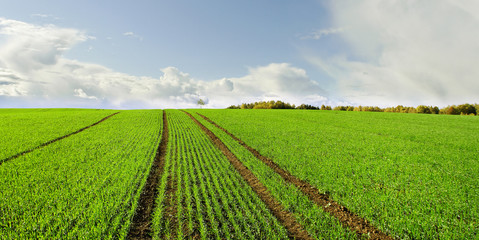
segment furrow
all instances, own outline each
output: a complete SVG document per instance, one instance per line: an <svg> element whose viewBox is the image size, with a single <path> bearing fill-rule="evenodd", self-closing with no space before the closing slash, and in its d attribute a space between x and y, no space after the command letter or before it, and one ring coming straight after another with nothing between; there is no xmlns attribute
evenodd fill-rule
<svg viewBox="0 0 479 240"><path fill-rule="evenodd" d="M296 177L281 167L270 159L262 155L256 150L248 145L240 139L235 136L224 128L220 126L207 117L199 113L196 113L210 123L223 131L235 140L241 145L249 151L257 158L268 166L278 174L286 181L293 184L312 200L317 205L336 218L346 227L360 235L368 235L372 239L393 239L393 238L372 225L365 219L353 213L348 209L332 199L326 194L320 193L318 189L309 183Z"/></svg>
<svg viewBox="0 0 479 240"><path fill-rule="evenodd" d="M163 172L165 165L165 159L168 142L168 125L166 113L167 112L163 111L163 128L160 142L146 182L143 188L137 207L127 238L130 239L151 239L152 231L150 227L152 220L152 215L155 204L155 200L158 194L157 188L160 177Z"/></svg>
<svg viewBox="0 0 479 240"><path fill-rule="evenodd" d="M82 128L74 132L68 134L49 141L31 149L18 153L17 154L2 160L0 160L0 165L1 165L5 162L15 159L23 155L31 152L37 149L41 148L58 141L76 134L81 132L102 122L119 113L121 112L117 112L103 118L97 122L94 123L88 126Z"/></svg>
<svg viewBox="0 0 479 240"><path fill-rule="evenodd" d="M217 136L202 124L190 114L184 111L182 111L186 114L205 132L212 141L223 153L248 184L267 206L273 214L283 225L288 231L289 237L297 239L312 239L299 223L296 220L292 214L286 211L284 207L271 195L267 189L256 177L226 146Z"/></svg>

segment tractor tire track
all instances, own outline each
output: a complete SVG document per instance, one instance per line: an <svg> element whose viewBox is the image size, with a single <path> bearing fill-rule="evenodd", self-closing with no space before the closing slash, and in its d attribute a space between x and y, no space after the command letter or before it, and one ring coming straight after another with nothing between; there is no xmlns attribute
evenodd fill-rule
<svg viewBox="0 0 479 240"><path fill-rule="evenodd" d="M31 149L18 153L17 154L2 160L0 160L0 165L1 165L6 162L17 158L21 156L29 153L32 152L37 149L41 148L58 141L76 134L81 132L89 128L99 124L104 121L117 114L121 112L117 112L103 118L97 122L94 123L88 126L82 128L74 132L68 134L49 141Z"/></svg>
<svg viewBox="0 0 479 240"><path fill-rule="evenodd" d="M153 211L155 207L155 201L159 191L157 189L159 180L164 171L168 140L168 125L166 111L163 109L163 128L160 142L146 182L141 192L136 211L131 224L127 239L152 239L152 231L150 227L151 225L153 215ZM168 187L167 194L174 194L175 189L172 183L171 184L172 179L168 177ZM165 212L175 212L175 210L169 207ZM167 200L171 204L170 199Z"/></svg>
<svg viewBox="0 0 479 240"><path fill-rule="evenodd" d="M352 231L357 233L359 238L363 235L369 236L370 239L395 239L375 227L365 219L360 217L330 198L329 195L320 193L318 189L306 181L300 179L281 167L270 159L262 155L256 150L248 145L240 139L235 136L224 128L220 126L210 119L202 114L196 113L197 114L216 127L223 131L252 153L257 158L268 166L278 174L286 181L293 184L305 194L309 197L310 200L334 217L338 219L344 227L348 228Z"/></svg>
<svg viewBox="0 0 479 240"><path fill-rule="evenodd" d="M266 205L274 215L287 230L290 238L295 239L313 239L296 220L292 214L287 211L282 204L271 195L268 190L258 179L227 147L217 136L202 124L188 112L182 111L186 114L202 129L217 147L218 147L247 183Z"/></svg>

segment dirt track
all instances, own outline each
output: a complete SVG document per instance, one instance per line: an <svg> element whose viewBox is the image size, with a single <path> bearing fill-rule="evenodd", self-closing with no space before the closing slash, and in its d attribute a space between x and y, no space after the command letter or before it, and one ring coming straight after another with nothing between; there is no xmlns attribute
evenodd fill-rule
<svg viewBox="0 0 479 240"><path fill-rule="evenodd" d="M158 194L157 188L159 179L163 173L165 164L165 159L168 142L168 124L165 110L163 113L163 128L162 135L151 169L144 187L143 188L133 220L128 234L126 239L151 239L152 232L150 228L152 219L152 214L155 207L155 200Z"/></svg>
<svg viewBox="0 0 479 240"><path fill-rule="evenodd" d="M370 239L394 239L370 224L368 221L351 212L345 207L334 201L326 194L320 193L318 189L307 182L298 178L282 168L270 159L262 155L256 150L251 147L219 125L205 116L198 113L197 114L212 124L226 133L248 150L257 158L263 162L281 176L284 180L293 184L306 195L316 204L321 207L327 212L339 220L342 224L344 226L357 233L359 238L362 235L369 235Z"/></svg>
<svg viewBox="0 0 479 240"><path fill-rule="evenodd" d="M289 238L300 239L312 239L309 235L297 221L292 214L285 210L281 203L272 196L267 189L258 179L227 147L217 136L202 124L189 113L185 112L196 124L200 126L202 130L206 133L213 142L223 153L248 184L266 205L274 215L288 231Z"/></svg>
<svg viewBox="0 0 479 240"><path fill-rule="evenodd" d="M58 141L73 135L81 132L102 122L119 113L121 112L116 112L90 125L82 128L74 132L68 134L49 141L42 144L38 146L28 150L24 151L12 156L2 160L0 160L0 165L8 161L19 157L23 155L31 152L37 149L41 148Z"/></svg>

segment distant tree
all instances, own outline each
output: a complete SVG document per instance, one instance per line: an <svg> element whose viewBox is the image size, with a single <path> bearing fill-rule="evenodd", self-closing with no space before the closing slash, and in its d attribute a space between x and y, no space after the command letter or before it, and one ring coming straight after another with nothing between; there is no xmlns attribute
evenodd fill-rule
<svg viewBox="0 0 479 240"><path fill-rule="evenodd" d="M403 105L398 105L396 108L396 112L401 113L407 113L408 111L408 107L402 106Z"/></svg>
<svg viewBox="0 0 479 240"><path fill-rule="evenodd" d="M306 104L302 104L298 106L297 105L296 109L305 109L318 110L321 108L310 105Z"/></svg>
<svg viewBox="0 0 479 240"><path fill-rule="evenodd" d="M417 113L416 108L412 107L408 107L407 109L407 113Z"/></svg>
<svg viewBox="0 0 479 240"><path fill-rule="evenodd" d="M395 109L395 107L386 107L388 108L384 108L383 111L386 112L396 112Z"/></svg>
<svg viewBox="0 0 479 240"><path fill-rule="evenodd" d="M457 106L457 110L458 110L460 114L467 115L474 115L476 114L476 110L475 106L465 103L467 104L464 104Z"/></svg>
<svg viewBox="0 0 479 240"><path fill-rule="evenodd" d="M201 107L205 105L205 103L203 99L199 99L197 102L197 104Z"/></svg>
<svg viewBox="0 0 479 240"><path fill-rule="evenodd" d="M228 107L226 108L228 109L239 109L242 107L239 105L232 105Z"/></svg>
<svg viewBox="0 0 479 240"><path fill-rule="evenodd" d="M233 105L227 108L234 109L293 109L295 108L294 103L292 106L290 103L286 103L281 101L258 101L260 102L248 103L243 103L240 105L235 106Z"/></svg>
<svg viewBox="0 0 479 240"><path fill-rule="evenodd" d="M431 114L431 110L428 106L422 105L418 105L416 109L417 113L430 114Z"/></svg>
<svg viewBox="0 0 479 240"><path fill-rule="evenodd" d="M330 106L326 106L323 104L320 109L321 110L332 110L332 107Z"/></svg>
<svg viewBox="0 0 479 240"><path fill-rule="evenodd" d="M354 109L354 107L350 106L337 106L333 108L333 110L338 111L353 111Z"/></svg>
<svg viewBox="0 0 479 240"><path fill-rule="evenodd" d="M448 106L446 111L445 113L449 115L458 115L461 113L457 110L456 106L452 105L454 106Z"/></svg>
<svg viewBox="0 0 479 240"><path fill-rule="evenodd" d="M401 105L394 107L381 108L377 106L336 106L333 108L324 104L319 107L306 104L302 104L298 106L280 101L272 101L263 101L251 103L243 103L240 105L232 105L227 108L230 109L306 109L325 110L348 111L359 111L382 112L409 113L441 114L462 115L479 115L479 104L473 104L451 105L441 109L436 106L430 106L420 105L416 107L409 107ZM206 103L201 99L198 100L198 105L202 106Z"/></svg>

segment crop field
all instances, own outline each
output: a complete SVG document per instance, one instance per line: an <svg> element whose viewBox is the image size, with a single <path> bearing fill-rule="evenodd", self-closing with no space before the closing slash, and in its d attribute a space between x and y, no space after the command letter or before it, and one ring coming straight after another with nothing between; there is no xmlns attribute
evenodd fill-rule
<svg viewBox="0 0 479 240"><path fill-rule="evenodd" d="M0 167L0 239L56 239L67 238L72 239L83 238L88 239L121 238L126 235L139 195L139 191L145 180L159 141L158 132L162 125L161 111L127 111L116 115L98 125L34 151L3 163Z"/></svg>
<svg viewBox="0 0 479 240"><path fill-rule="evenodd" d="M211 110L207 109L169 110L16 109L0 109L0 239L369 239L478 239L479 233L479 118L464 116L323 111L281 110Z"/></svg>
<svg viewBox="0 0 479 240"><path fill-rule="evenodd" d="M163 185L168 185L174 189L158 199L158 206L171 206L175 209L157 208L155 215L155 236L164 236L168 239L182 238L225 239L258 239L270 237L276 239L287 238L286 231L268 210L265 205L241 177L225 156L190 118L182 112L176 111L169 111L168 120L170 136L166 167L167 172L163 176L164 180ZM168 204L162 203L168 200Z"/></svg>
<svg viewBox="0 0 479 240"><path fill-rule="evenodd" d="M353 212L368 220L376 227L396 238L407 239L475 239L479 236L479 119L465 116L415 115L359 112L313 111L279 111L197 110L216 123L296 176L310 183Z"/></svg>
<svg viewBox="0 0 479 240"><path fill-rule="evenodd" d="M78 130L86 126L90 125L115 112L116 111L110 110L68 109L0 109L0 142L9 144L2 144L2 148L0 154L0 161L21 152L28 150L45 142Z"/></svg>

